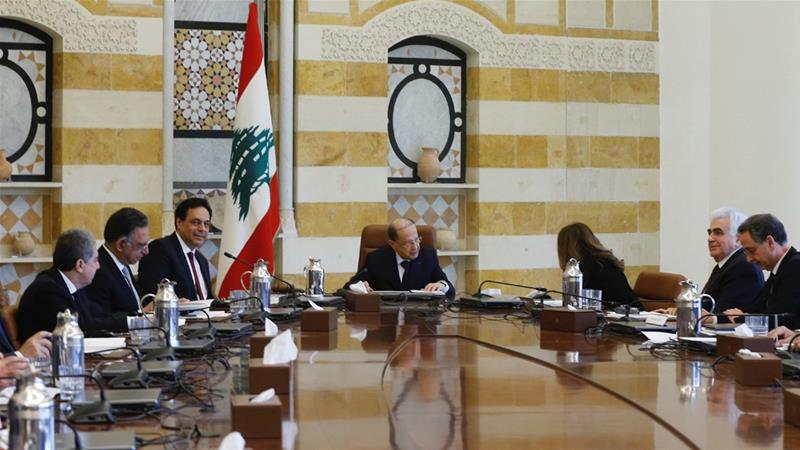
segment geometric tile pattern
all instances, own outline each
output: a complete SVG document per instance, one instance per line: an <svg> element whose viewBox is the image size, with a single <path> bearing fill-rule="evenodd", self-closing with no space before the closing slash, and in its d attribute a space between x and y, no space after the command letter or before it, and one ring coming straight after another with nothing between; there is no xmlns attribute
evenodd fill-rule
<svg viewBox="0 0 800 450"><path fill-rule="evenodd" d="M186 198L195 197L203 197L208 200L212 209L212 216L211 220L213 225L217 228L221 230L224 220L224 205L226 189L212 188L182 188L173 190L173 208Z"/></svg>
<svg viewBox="0 0 800 450"><path fill-rule="evenodd" d="M37 244L44 242L43 229L43 213L44 195L0 195L0 244L11 244L14 239L14 233L25 231L32 233L34 240Z"/></svg>
<svg viewBox="0 0 800 450"><path fill-rule="evenodd" d="M457 258L446 256L439 256L439 262L441 267L443 271L447 276L449 280L453 286L457 286L458 276L458 270L457 266L459 259ZM463 262L463 258L461 261Z"/></svg>
<svg viewBox="0 0 800 450"><path fill-rule="evenodd" d="M429 64L427 70L444 84L451 98L456 113L461 113L461 95L462 75L460 66ZM440 163L441 174L438 179L460 179L463 161L461 145L462 141L462 131L454 131L453 139L449 151ZM388 98L391 98L399 83L414 72L414 66L410 64L388 64L389 75L388 80ZM388 169L389 177L396 178L413 178L413 169L400 159L392 149L391 142L389 142L388 163ZM403 149L406 156L416 163L420 154L418 149Z"/></svg>
<svg viewBox="0 0 800 450"><path fill-rule="evenodd" d="M387 207L389 221L399 217L407 217L421 225L430 225L437 229L449 229L459 238L464 238L463 227L463 222L459 217L459 207L464 204L464 195L422 194L389 194Z"/></svg>
<svg viewBox="0 0 800 450"><path fill-rule="evenodd" d="M209 261L209 269L212 287L215 285L216 281L219 253L219 247L221 240L219 239L207 239L203 246L201 246L199 250Z"/></svg>
<svg viewBox="0 0 800 450"><path fill-rule="evenodd" d="M35 278L38 272L49 268L51 264L43 263L20 263L16 264L11 263L7 264L0 264L0 291L4 289L10 304L16 304L19 298L24 291L32 282ZM2 292L0 292L0 302L2 300Z"/></svg>
<svg viewBox="0 0 800 450"><path fill-rule="evenodd" d="M187 29L175 28L175 49L174 130L232 130L235 116L236 99L244 38L244 31Z"/></svg>

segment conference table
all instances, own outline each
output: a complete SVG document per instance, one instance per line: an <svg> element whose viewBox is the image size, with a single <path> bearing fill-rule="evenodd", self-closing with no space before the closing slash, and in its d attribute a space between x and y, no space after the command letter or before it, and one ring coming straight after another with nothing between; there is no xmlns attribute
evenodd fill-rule
<svg viewBox="0 0 800 450"><path fill-rule="evenodd" d="M800 448L800 429L783 422L783 395L780 387L746 387L735 384L733 363L723 361L715 365L716 356L676 349L658 352L643 348L644 337L614 334L597 328L586 334L542 330L527 312L461 310L410 304L384 307L381 312L339 312L337 328L330 332L302 332L298 321L279 325L281 329L291 329L300 351L292 371L292 393L281 397L283 404L283 439L247 439L247 449L518 449L723 448ZM228 349L230 370L219 364L206 365L204 377L218 394L213 409L183 405L180 396L166 406L181 410L181 416L120 422L113 429L130 428L142 435L167 434L164 425L185 430L196 425L196 437L180 448L216 448L224 435L231 431L230 394L247 392L248 362L247 337L242 337ZM798 387L795 381L783 380L784 385Z"/></svg>

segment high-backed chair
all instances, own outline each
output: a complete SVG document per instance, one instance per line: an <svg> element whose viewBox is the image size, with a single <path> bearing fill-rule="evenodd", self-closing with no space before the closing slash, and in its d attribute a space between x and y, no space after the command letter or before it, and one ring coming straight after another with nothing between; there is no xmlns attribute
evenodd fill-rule
<svg viewBox="0 0 800 450"><path fill-rule="evenodd" d="M634 288L634 292L640 300L645 310L650 311L655 309L673 307L675 297L679 294L681 289L680 282L687 280L683 275L672 273L652 271L643 271L638 275Z"/></svg>
<svg viewBox="0 0 800 450"><path fill-rule="evenodd" d="M377 225L367 225L362 229L359 256L357 271L361 271L364 266L367 254L381 247L387 245L388 238L388 225ZM436 242L436 231L432 226L426 225L417 225L417 230L421 240L421 246L428 248L435 248Z"/></svg>
<svg viewBox="0 0 800 450"><path fill-rule="evenodd" d="M16 317L17 313L17 305L4 307L0 311L0 319L3 320L5 329L9 339L16 348L19 348L20 344L18 341L18 337Z"/></svg>

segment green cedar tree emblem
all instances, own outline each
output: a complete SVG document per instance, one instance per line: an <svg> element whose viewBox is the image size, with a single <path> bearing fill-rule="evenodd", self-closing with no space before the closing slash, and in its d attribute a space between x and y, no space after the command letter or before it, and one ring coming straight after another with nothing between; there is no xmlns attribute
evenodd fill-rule
<svg viewBox="0 0 800 450"><path fill-rule="evenodd" d="M239 206L239 221L244 220L248 214L251 196L265 183L270 183L269 170L269 154L274 145L274 135L272 129L264 129L257 126L253 126L245 129L235 129L234 133L229 174L229 179L231 183L231 192L233 203Z"/></svg>

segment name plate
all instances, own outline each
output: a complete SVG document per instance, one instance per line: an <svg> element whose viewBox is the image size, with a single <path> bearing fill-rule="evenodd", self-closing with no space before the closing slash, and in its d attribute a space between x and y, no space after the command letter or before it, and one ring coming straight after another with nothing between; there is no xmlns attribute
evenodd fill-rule
<svg viewBox="0 0 800 450"><path fill-rule="evenodd" d="M665 326L668 319L668 315L656 314L652 313L647 316L646 320L646 324L658 326Z"/></svg>

